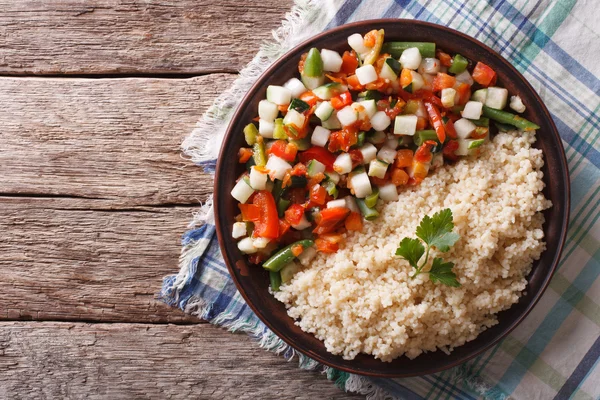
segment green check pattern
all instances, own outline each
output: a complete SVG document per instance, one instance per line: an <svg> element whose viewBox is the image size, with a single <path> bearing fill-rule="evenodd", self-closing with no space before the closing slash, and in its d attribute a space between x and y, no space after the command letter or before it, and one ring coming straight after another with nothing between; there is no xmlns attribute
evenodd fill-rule
<svg viewBox="0 0 600 400"><path fill-rule="evenodd" d="M553 399L600 399L600 167L600 2L568 0L500 0L494 1L444 0L305 0L298 3L278 33L279 48L267 44L256 58L262 62L251 64L258 72L295 44L326 29L354 21L377 18L406 18L423 20L451 27L484 42L510 61L529 81L544 100L561 134L571 174L572 198L570 227L560 266L547 291L529 316L500 344L461 366L437 374L407 379L366 379L326 368L327 376L343 388L382 398L386 395L404 399L476 399L480 398ZM164 301L222 326L247 332L257 337L264 347L292 356L293 352L274 336L252 313L236 291L227 273L214 236L214 223L210 211L205 215L203 227L188 232L184 237L184 251L194 256L184 257L180 274L166 278L161 295ZM212 126L224 131L231 111L239 101L230 94L226 105L222 100L213 108ZM196 161L207 170L214 168L216 153L207 151ZM301 357L301 367L320 368L311 360Z"/></svg>

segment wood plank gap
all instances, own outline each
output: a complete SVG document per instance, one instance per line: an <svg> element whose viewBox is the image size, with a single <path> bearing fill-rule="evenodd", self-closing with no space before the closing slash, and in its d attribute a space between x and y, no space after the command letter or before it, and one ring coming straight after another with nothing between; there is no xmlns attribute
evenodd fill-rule
<svg viewBox="0 0 600 400"><path fill-rule="evenodd" d="M146 73L142 72L128 73L127 72L121 73L117 72L109 73L75 73L71 74L67 72L62 74L26 73L8 73L6 72L0 73L0 78L46 78L50 79L61 78L76 79L74 78L87 79L117 79L140 78L163 79L188 79L216 74L228 74L237 75L240 71L233 69L217 69L213 70L205 70L194 72L179 73L175 72L171 73L150 72Z"/></svg>

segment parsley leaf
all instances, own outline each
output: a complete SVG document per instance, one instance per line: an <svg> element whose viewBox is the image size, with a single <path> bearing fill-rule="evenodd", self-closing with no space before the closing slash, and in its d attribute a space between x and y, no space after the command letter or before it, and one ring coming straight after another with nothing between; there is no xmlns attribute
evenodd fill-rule
<svg viewBox="0 0 600 400"><path fill-rule="evenodd" d="M399 256L408 261L411 266L417 269L419 269L417 264L420 259L423 256L425 249L421 242L417 239L413 239L405 237L400 243L397 249L395 254Z"/></svg>
<svg viewBox="0 0 600 400"><path fill-rule="evenodd" d="M460 287L461 285L458 281L455 274L452 270L454 263L450 262L443 263L443 259L439 258L434 258L430 271L428 272L430 280L434 283L439 282L448 286L455 287Z"/></svg>
<svg viewBox="0 0 600 400"><path fill-rule="evenodd" d="M451 209L448 208L440 211L432 216L434 217L425 216L416 230L416 235L426 243L429 247L434 247L443 252L449 251L450 246L453 246L460 236L452 231L454 227L453 218Z"/></svg>

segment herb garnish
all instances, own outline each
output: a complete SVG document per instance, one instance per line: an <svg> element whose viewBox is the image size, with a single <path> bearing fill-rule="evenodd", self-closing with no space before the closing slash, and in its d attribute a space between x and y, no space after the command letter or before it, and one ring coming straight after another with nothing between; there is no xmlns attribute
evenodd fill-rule
<svg viewBox="0 0 600 400"><path fill-rule="evenodd" d="M406 237L400 243L395 254L406 260L416 270L411 277L412 279L419 275L428 262L430 249L433 247L442 252L446 252L453 246L460 236L452 231L454 227L453 218L451 209L447 208L436 213L431 217L425 215L416 230L416 235L419 239ZM439 282L448 286L455 287L461 286L452 270L454 263L450 262L446 262L441 258L434 258L430 269L428 272L430 280L434 283ZM422 257L425 253L424 261L419 265L419 261ZM426 248L421 242L425 242Z"/></svg>

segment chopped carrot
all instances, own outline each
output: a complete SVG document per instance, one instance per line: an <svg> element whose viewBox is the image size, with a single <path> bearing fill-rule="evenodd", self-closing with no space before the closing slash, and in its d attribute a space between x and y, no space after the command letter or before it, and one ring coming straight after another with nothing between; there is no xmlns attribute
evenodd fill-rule
<svg viewBox="0 0 600 400"><path fill-rule="evenodd" d="M345 220L345 226L347 230L352 231L361 231L363 227L363 223L361 214L357 212L351 212Z"/></svg>
<svg viewBox="0 0 600 400"><path fill-rule="evenodd" d="M399 186L407 185L409 177L408 175L403 169L399 168L394 168L392 171L391 176L391 180L394 185Z"/></svg>
<svg viewBox="0 0 600 400"><path fill-rule="evenodd" d="M239 163L245 163L252 157L253 153L252 149L248 148L240 148L239 153Z"/></svg>
<svg viewBox="0 0 600 400"><path fill-rule="evenodd" d="M409 149L400 149L402 150L398 150L395 161L395 166L399 168L404 168L409 167L412 165L413 155L413 151Z"/></svg>

